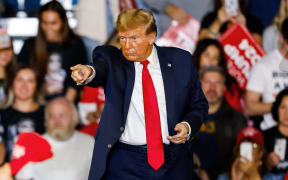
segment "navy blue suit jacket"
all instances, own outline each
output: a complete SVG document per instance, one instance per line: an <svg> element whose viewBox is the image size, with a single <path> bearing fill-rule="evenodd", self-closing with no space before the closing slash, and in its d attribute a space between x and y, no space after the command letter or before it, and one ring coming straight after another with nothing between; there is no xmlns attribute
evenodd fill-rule
<svg viewBox="0 0 288 180"><path fill-rule="evenodd" d="M105 105L99 126L95 138L95 143L92 162L89 176L89 180L96 180L101 179L105 172L107 159L110 151L119 139L124 129L134 84L135 76L135 71L134 62L126 60L119 49L111 46L97 46L93 53L93 66L96 71L96 76L88 85L92 87L103 86L105 90ZM169 135L175 135L174 127L178 123L184 121L189 122L191 129L191 138L197 133L203 121L205 121L208 111L208 104L202 91L200 82L195 67L194 68L191 54L186 51L177 48L167 47L158 47L155 44L159 60L164 84L166 102L167 116ZM183 163L192 159L191 154L189 154L187 146L190 142L184 144L176 145L171 143L171 149L176 153L182 154L182 159Z"/></svg>

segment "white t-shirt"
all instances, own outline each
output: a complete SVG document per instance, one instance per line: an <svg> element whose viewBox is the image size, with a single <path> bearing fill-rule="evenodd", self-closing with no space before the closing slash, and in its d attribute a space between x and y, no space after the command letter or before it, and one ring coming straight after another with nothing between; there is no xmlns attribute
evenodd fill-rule
<svg viewBox="0 0 288 180"><path fill-rule="evenodd" d="M275 50L265 56L253 67L251 71L248 79L248 83L246 89L255 92L262 94L262 101L265 103L273 103L275 100L278 93L286 87L288 87L288 72L284 72L279 70L279 65L283 57L278 50ZM271 113L264 115L264 121L260 124L262 130L267 129L276 125L276 123L273 119Z"/></svg>
<svg viewBox="0 0 288 180"><path fill-rule="evenodd" d="M94 139L90 136L76 131L72 137L72 138L64 142L56 141L50 137L46 133L44 136L52 146L53 157L45 161L36 163L29 163L16 175L16 179L26 180L30 179L37 180L87 180L88 178L92 156L94 143Z"/></svg>

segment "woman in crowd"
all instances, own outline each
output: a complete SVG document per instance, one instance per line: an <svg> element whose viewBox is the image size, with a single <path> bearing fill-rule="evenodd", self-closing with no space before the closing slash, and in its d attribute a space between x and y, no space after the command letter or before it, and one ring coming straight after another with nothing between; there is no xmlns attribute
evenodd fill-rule
<svg viewBox="0 0 288 180"><path fill-rule="evenodd" d="M11 77L13 72L13 68L15 67L16 61L13 51L12 41L6 32L0 32L0 40L1 38L0 47L0 109L2 109L10 105L11 105L12 96L11 92L8 87L8 82Z"/></svg>
<svg viewBox="0 0 288 180"><path fill-rule="evenodd" d="M39 72L39 77L41 84L44 83L43 91L47 100L59 95L63 95L68 99L72 101L76 99L79 88L75 84L70 76L70 67L71 67L77 64L85 64L87 61L87 56L85 47L79 36L77 36L69 26L65 10L59 2L55 1L51 1L40 8L39 13L39 25L37 37L26 40L18 58L20 62L29 63L29 62L35 66Z"/></svg>
<svg viewBox="0 0 288 180"><path fill-rule="evenodd" d="M267 130L263 132L265 139L265 147L268 154L265 162L267 169L271 173L267 175L267 179L272 177L277 178L283 178L288 169L288 153L287 148L288 148L287 144L288 138L288 89L286 88L280 92L277 96L276 100L273 104L272 109L272 115L274 120L278 122L277 126Z"/></svg>
<svg viewBox="0 0 288 180"><path fill-rule="evenodd" d="M214 38L218 39L218 38L222 32L223 33L232 23L238 23L243 25L247 27L254 37L258 43L262 46L262 34L264 26L263 25L261 21L257 18L249 15L248 11L247 2L243 0L239 0L238 3L238 9L234 12L229 12L229 10L225 5L225 0L215 0L214 11L211 12L205 15L201 23L201 28L199 34L199 39L208 38Z"/></svg>
<svg viewBox="0 0 288 180"><path fill-rule="evenodd" d="M236 144L234 149L235 159L233 162L230 173L220 175L217 180L230 180L228 179L235 180L261 180L261 178L263 173L262 160L264 156L265 151L264 144L264 139L262 133L258 130L254 128L250 127L246 127L239 132L237 136Z"/></svg>
<svg viewBox="0 0 288 180"><path fill-rule="evenodd" d="M269 52L273 50L278 49L280 44L282 44L278 41L280 41L280 35L281 25L284 20L288 17L288 1L286 0L281 0L281 1L278 13L273 20L273 23L264 30L263 37L263 46L266 51Z"/></svg>
<svg viewBox="0 0 288 180"><path fill-rule="evenodd" d="M15 74L11 83L14 97L13 104L6 109L1 111L0 129L5 129L0 134L0 139L4 140L5 145L6 149L6 161L10 161L13 145L18 134L22 132L28 132L33 131L37 132L41 134L45 132L44 123L44 107L40 105L37 101L37 93L38 88L37 77L38 75L35 69L30 67L26 65L20 65L16 69Z"/></svg>
<svg viewBox="0 0 288 180"><path fill-rule="evenodd" d="M238 85L236 79L229 75L227 69L225 55L221 45L217 40L213 39L203 39L198 42L198 43L194 52L193 57L194 63L196 67L198 70L205 66L219 66L223 68L225 72L226 76L226 87L224 95L226 100L230 105L233 108L239 111L242 111L242 107L241 103L242 93Z"/></svg>

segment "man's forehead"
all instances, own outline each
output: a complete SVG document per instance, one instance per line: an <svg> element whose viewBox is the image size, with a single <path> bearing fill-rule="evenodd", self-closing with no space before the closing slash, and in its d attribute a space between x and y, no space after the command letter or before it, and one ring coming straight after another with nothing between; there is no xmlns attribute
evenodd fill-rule
<svg viewBox="0 0 288 180"><path fill-rule="evenodd" d="M223 78L221 73L217 72L206 72L204 76L203 75L203 79L213 81L221 81Z"/></svg>
<svg viewBox="0 0 288 180"><path fill-rule="evenodd" d="M145 27L141 27L143 26L135 28L134 29L122 30L123 31L119 30L118 35L121 36L128 36L126 37L132 36L139 35L137 36L141 35L145 35L145 31L146 31Z"/></svg>

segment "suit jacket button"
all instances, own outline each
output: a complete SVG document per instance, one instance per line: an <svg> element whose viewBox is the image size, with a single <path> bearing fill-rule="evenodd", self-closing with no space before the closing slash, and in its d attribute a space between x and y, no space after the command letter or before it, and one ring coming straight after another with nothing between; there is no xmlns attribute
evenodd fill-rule
<svg viewBox="0 0 288 180"><path fill-rule="evenodd" d="M110 144L108 144L107 147L110 148L113 146Z"/></svg>
<svg viewBox="0 0 288 180"><path fill-rule="evenodd" d="M124 131L124 127L121 126L120 129L120 131L124 132L122 131Z"/></svg>

